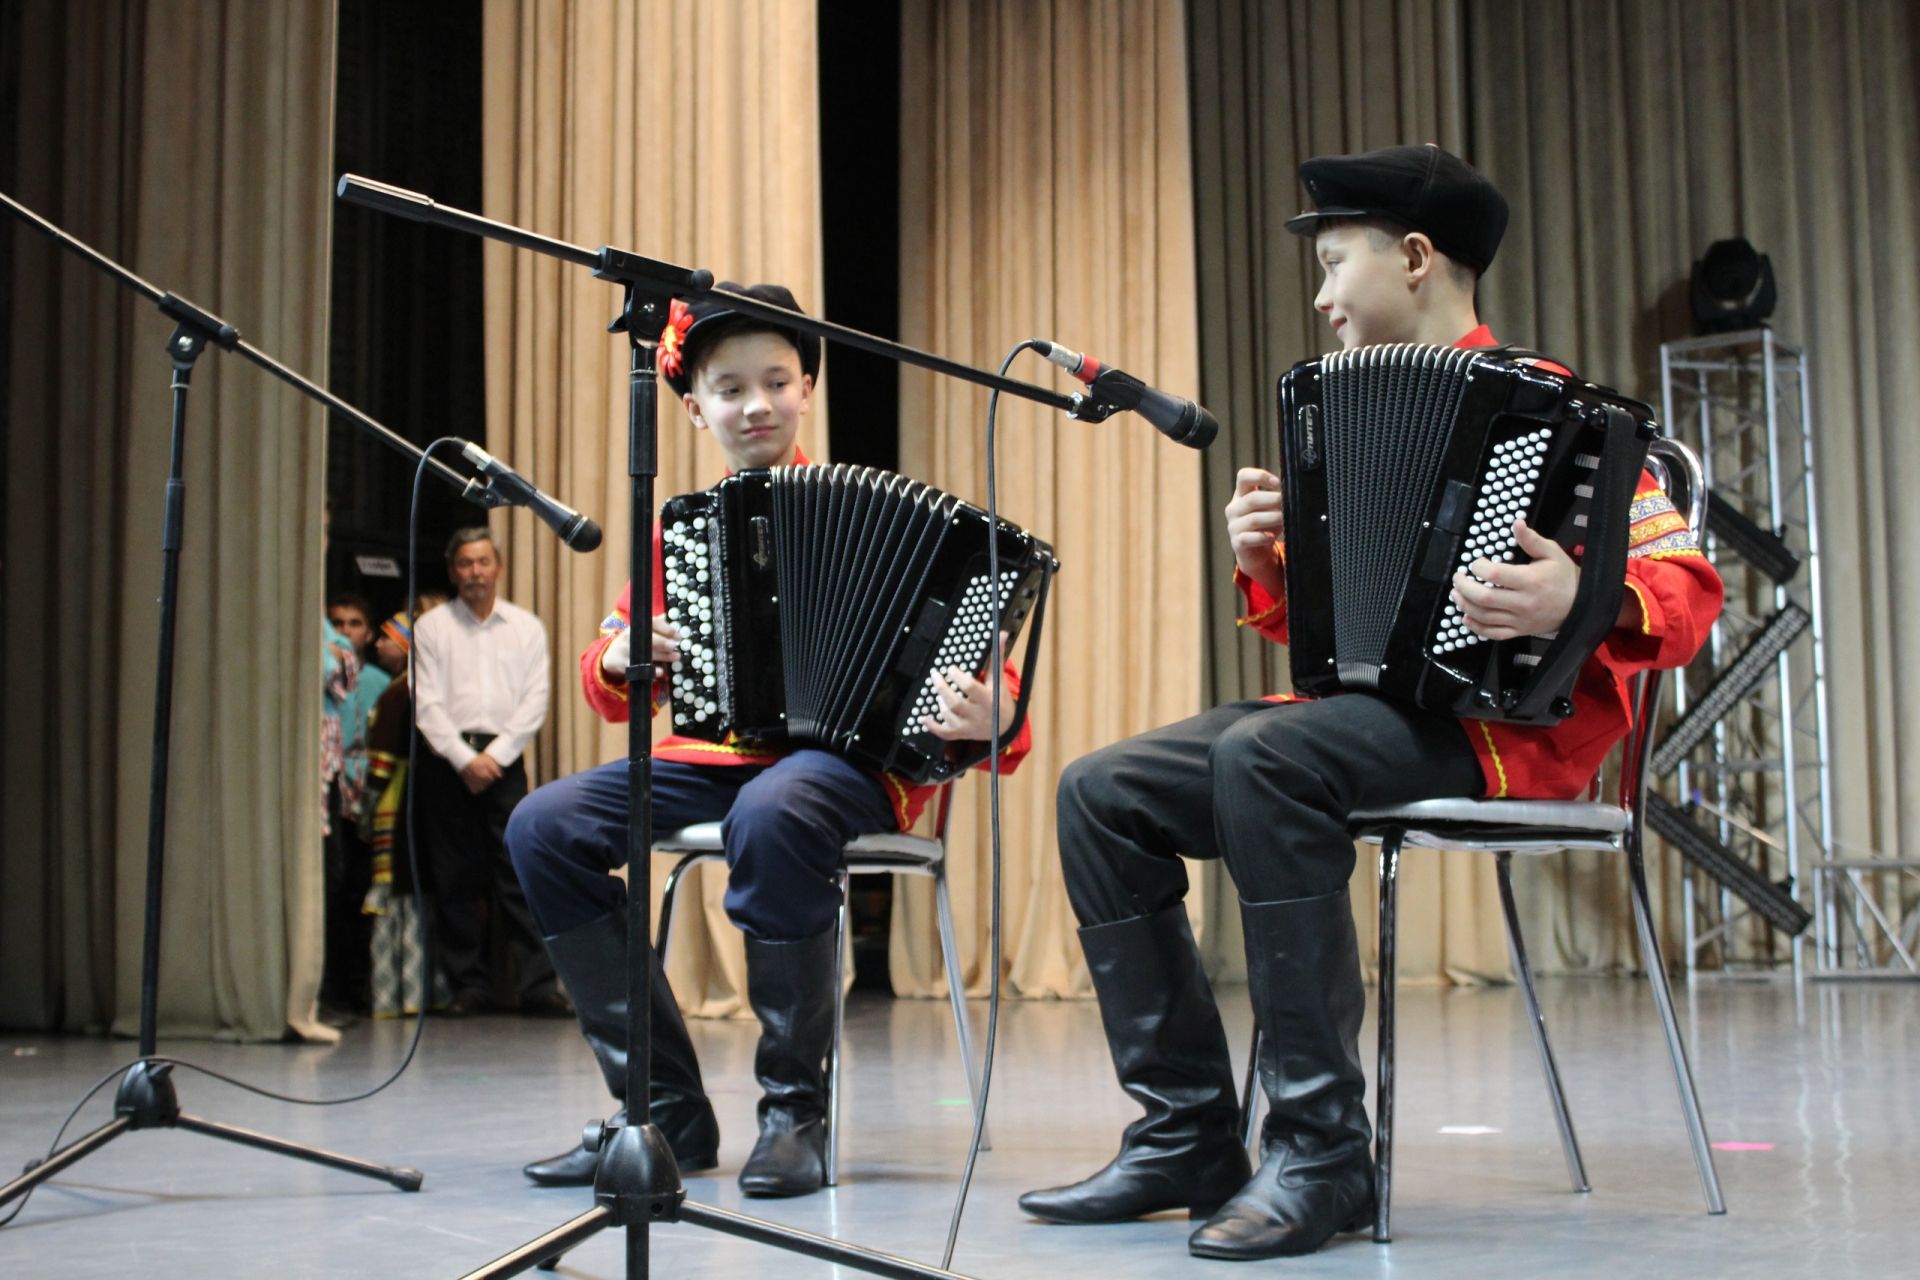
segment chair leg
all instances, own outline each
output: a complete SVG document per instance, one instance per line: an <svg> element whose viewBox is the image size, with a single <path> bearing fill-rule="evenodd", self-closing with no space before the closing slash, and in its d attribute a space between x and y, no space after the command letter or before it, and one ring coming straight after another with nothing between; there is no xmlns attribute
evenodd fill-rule
<svg viewBox="0 0 1920 1280"><path fill-rule="evenodd" d="M677 861L664 880L655 936L655 951L663 964L666 957L672 919L678 887L684 873L695 864L710 855L698 853L687 853Z"/></svg>
<svg viewBox="0 0 1920 1280"><path fill-rule="evenodd" d="M1259 1161L1258 1136L1264 1095L1258 1085L1258 1062L1262 1033L1256 1024L1250 1047L1241 1093L1241 1118L1243 1141L1255 1163Z"/></svg>
<svg viewBox="0 0 1920 1280"><path fill-rule="evenodd" d="M975 1117L979 1116L982 1105L980 1070L975 1060L959 954L956 944L945 866L943 862L933 874L938 924L950 1002L956 1028L957 1040L966 1075L971 1103ZM983 1122L981 1129L981 1151L991 1151L990 1133Z"/></svg>
<svg viewBox="0 0 1920 1280"><path fill-rule="evenodd" d="M1696 1166L1710 1214L1724 1214L1726 1210L1694 1082L1673 1005L1663 958L1654 929L1642 852L1637 839L1630 833L1627 845L1630 886L1643 959L1665 1035Z"/></svg>
<svg viewBox="0 0 1920 1280"><path fill-rule="evenodd" d="M836 875L840 896L840 906L836 916L834 963L834 1022L827 1067L828 1081L826 1153L824 1175L824 1186L837 1187L838 1154L841 1123L841 1090L845 989L845 958L849 918L850 877L843 868Z"/></svg>
<svg viewBox="0 0 1920 1280"><path fill-rule="evenodd" d="M1391 1241L1391 1210L1395 1007L1397 915L1397 877L1405 830L1398 827L1387 832L1379 851L1379 975L1376 1096L1376 1206L1374 1241L1384 1243Z"/></svg>
<svg viewBox="0 0 1920 1280"><path fill-rule="evenodd" d="M1559 1131L1572 1188L1575 1193L1587 1193L1590 1187L1555 1059L1537 997L1534 979L1526 952L1511 881L1511 852L1501 851L1496 854L1497 876L1511 958L1524 1000L1530 1030L1541 1061L1551 1104Z"/></svg>

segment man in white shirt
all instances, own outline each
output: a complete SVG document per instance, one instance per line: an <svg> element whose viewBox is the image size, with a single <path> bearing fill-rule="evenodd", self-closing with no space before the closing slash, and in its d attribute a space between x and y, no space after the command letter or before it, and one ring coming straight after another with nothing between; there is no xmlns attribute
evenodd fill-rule
<svg viewBox="0 0 1920 1280"><path fill-rule="evenodd" d="M448 572L458 597L449 606L421 615L413 635L418 729L432 753L420 759L420 837L434 904L437 951L453 994L448 1013L458 1016L486 1011L492 1003L485 947L489 896L506 935L522 1012L555 1017L570 1013L503 844L507 818L528 790L522 753L546 719L549 703L549 654L546 628L533 614L496 597L503 559L489 529L479 526L457 530L447 546Z"/></svg>

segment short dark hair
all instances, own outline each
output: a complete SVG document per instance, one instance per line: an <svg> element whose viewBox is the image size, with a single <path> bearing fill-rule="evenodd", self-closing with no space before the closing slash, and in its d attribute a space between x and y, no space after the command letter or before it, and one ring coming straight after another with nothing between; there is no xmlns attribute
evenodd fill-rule
<svg viewBox="0 0 1920 1280"><path fill-rule="evenodd" d="M1409 228L1384 217L1356 217L1325 217L1314 227L1316 233L1344 226L1353 226L1365 230L1370 245L1377 251L1384 252L1390 250L1415 228ZM1436 247L1435 252L1441 255L1447 266L1449 275L1457 287L1470 294L1475 291L1480 273L1463 263L1447 255Z"/></svg>
<svg viewBox="0 0 1920 1280"><path fill-rule="evenodd" d="M489 526L481 525L456 529L447 543L445 554L446 561L451 564L457 551L464 545L483 540L488 541L493 548L496 559L500 557L500 547Z"/></svg>
<svg viewBox="0 0 1920 1280"><path fill-rule="evenodd" d="M358 611L371 626L375 619L374 611L369 601L361 594L350 592L341 592L334 595L327 601L326 608L329 612L337 608L348 608Z"/></svg>
<svg viewBox="0 0 1920 1280"><path fill-rule="evenodd" d="M701 328L696 341L689 343L685 356L687 382L690 387L695 383L701 370L721 344L728 339L765 333L779 337L792 345L804 368L804 354L793 330L742 314L735 313L719 317Z"/></svg>

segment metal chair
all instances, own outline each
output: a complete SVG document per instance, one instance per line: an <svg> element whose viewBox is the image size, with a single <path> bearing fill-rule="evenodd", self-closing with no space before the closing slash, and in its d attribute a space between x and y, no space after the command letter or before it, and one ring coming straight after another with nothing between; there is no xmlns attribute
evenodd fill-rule
<svg viewBox="0 0 1920 1280"><path fill-rule="evenodd" d="M939 929L951 1005L972 1105L977 1112L980 1105L980 1079L973 1051L946 877L947 839L953 781L940 787L933 834L883 833L858 837L846 845L843 866L838 875L841 903L836 922L834 1027L828 1063L828 1101L825 1182L829 1187L837 1185L841 1100L841 1054L843 1038L845 986L844 962L848 919L849 875L880 873L924 876L933 879ZM654 839L653 853L681 855L664 881L655 946L664 964L677 892L683 874L701 863L725 861L720 822L685 827ZM982 1149L991 1149L983 1130Z"/></svg>
<svg viewBox="0 0 1920 1280"><path fill-rule="evenodd" d="M1665 673L1654 671L1637 678L1632 726L1624 744L1619 790L1614 802L1445 799L1352 814L1353 838L1380 845L1378 1061L1376 1083L1376 1242L1390 1241L1395 1042L1394 1025L1397 874L1403 848L1486 851L1494 854L1510 953L1547 1086L1573 1190L1582 1194L1590 1188L1525 950L1511 882L1511 858L1581 849L1624 853L1641 952L1666 1039L1693 1154L1709 1214L1723 1214L1725 1208L1652 917L1643 856L1644 784ZM1706 492L1700 464L1693 452L1678 441L1659 439L1650 447L1648 467L1660 480L1698 540L1705 518ZM1245 1135L1250 1146L1256 1140L1260 1097L1251 1056L1242 1097Z"/></svg>

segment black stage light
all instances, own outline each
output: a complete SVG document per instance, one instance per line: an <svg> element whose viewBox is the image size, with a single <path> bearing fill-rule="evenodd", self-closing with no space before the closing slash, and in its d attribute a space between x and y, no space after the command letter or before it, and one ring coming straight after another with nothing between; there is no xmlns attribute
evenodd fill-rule
<svg viewBox="0 0 1920 1280"><path fill-rule="evenodd" d="M1796 577L1800 561L1777 534L1758 525L1716 491L1710 491L1706 526L1719 545L1733 551L1742 559L1782 586Z"/></svg>
<svg viewBox="0 0 1920 1280"><path fill-rule="evenodd" d="M1810 615L1797 604L1789 604L1752 637L1745 649L1717 675L1705 693L1690 705L1686 713L1656 748L1649 765L1656 777L1672 771L1705 735L1773 670L1773 663L1811 622Z"/></svg>
<svg viewBox="0 0 1920 1280"><path fill-rule="evenodd" d="M1791 880L1776 884L1768 881L1753 866L1699 825L1691 816L1691 806L1684 809L1658 793L1648 793L1645 815L1647 824L1693 864L1790 937L1799 935L1811 924L1812 916L1790 893Z"/></svg>
<svg viewBox="0 0 1920 1280"><path fill-rule="evenodd" d="M1691 301L1698 334L1721 333L1761 327L1772 314L1777 302L1777 289L1769 256L1758 253L1748 240L1743 238L1715 241L1692 267Z"/></svg>

